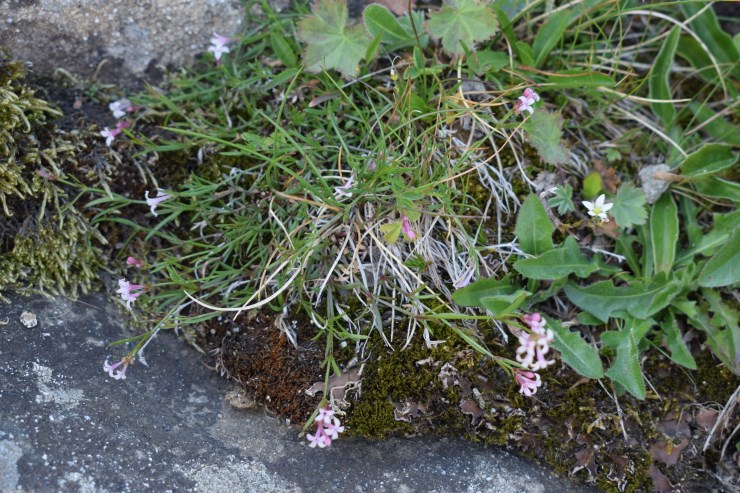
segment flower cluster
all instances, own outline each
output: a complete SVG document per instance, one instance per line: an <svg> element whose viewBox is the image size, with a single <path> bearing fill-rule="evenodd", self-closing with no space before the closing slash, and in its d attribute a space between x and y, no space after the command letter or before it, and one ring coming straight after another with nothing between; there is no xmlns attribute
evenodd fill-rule
<svg viewBox="0 0 740 493"><path fill-rule="evenodd" d="M123 379L127 378L125 374L128 367L133 361L133 356L124 356L119 362L109 365L107 357L103 367L104 371L108 372L109 376L117 380ZM119 367L123 367L119 369Z"/></svg>
<svg viewBox="0 0 740 493"><path fill-rule="evenodd" d="M547 360L545 356L549 350L549 344L554 340L554 335L551 329L545 329L546 322L538 312L531 315L525 315L522 319L530 328L530 332L522 332L518 339L519 339L520 346L517 350L516 360L534 372L545 368L555 363L555 360Z"/></svg>
<svg viewBox="0 0 740 493"><path fill-rule="evenodd" d="M309 447L314 448L317 446L323 448L330 446L333 440L338 439L338 434L344 431L344 428L341 424L340 420L334 416L333 411L328 405L320 410L315 420L317 427L316 435L306 434L309 442Z"/></svg>
<svg viewBox="0 0 740 493"><path fill-rule="evenodd" d="M127 307L130 311L131 305L136 299L139 296L146 290L145 286L136 284L132 284L128 282L125 278L119 280L119 288L116 292L121 296L122 300L127 302Z"/></svg>
<svg viewBox="0 0 740 493"><path fill-rule="evenodd" d="M115 118L120 120L116 123L116 127L112 130L106 127L99 134L106 139L106 145L110 147L117 136L119 136L125 128L129 128L132 124L128 121L120 119L127 115L127 113L131 113L137 110L138 108L132 105L131 101L124 98L109 104L109 108Z"/></svg>
<svg viewBox="0 0 740 493"><path fill-rule="evenodd" d="M539 101L540 99L539 95L530 88L524 90L523 96L519 97L514 106L514 110L516 114L526 110L531 114L533 114L534 110L533 106L535 102Z"/></svg>
<svg viewBox="0 0 740 493"><path fill-rule="evenodd" d="M229 53L230 51L227 44L232 41L231 39L220 35L214 32L214 34L210 41L211 45L207 50L213 53L216 60L217 64L220 63L221 58L224 53Z"/></svg>
<svg viewBox="0 0 740 493"><path fill-rule="evenodd" d="M605 223L609 221L608 217L606 213L612 208L614 204L605 202L605 195L601 193L594 202L586 201L582 201L583 205L587 208L589 215L593 217L598 217L601 223Z"/></svg>
<svg viewBox="0 0 740 493"><path fill-rule="evenodd" d="M539 374L531 371L527 371L516 368L514 370L514 376L516 381L520 386L520 393L521 393L528 397L534 395L542 383Z"/></svg>

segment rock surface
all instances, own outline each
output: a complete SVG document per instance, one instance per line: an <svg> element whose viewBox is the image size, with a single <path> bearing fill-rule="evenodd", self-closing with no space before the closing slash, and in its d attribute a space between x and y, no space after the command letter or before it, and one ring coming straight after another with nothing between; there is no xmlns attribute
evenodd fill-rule
<svg viewBox="0 0 740 493"><path fill-rule="evenodd" d="M91 296L78 300L11 297L12 304L0 306L0 335L0 491L44 491L125 492L129 491L278 492L416 492L576 493L589 491L501 450L481 447L456 439L396 439L376 443L342 438L327 449L311 449L298 437L299 429L282 424L262 411L245 411L232 408L224 398L231 385L204 366L205 359L170 333L161 334L146 348L147 367L138 361L128 369L126 380L112 380L102 369L105 358L118 359L125 351L122 346L106 347L111 342L134 334L120 325L121 314L101 296ZM18 319L23 311L35 313L38 326L27 329Z"/></svg>
<svg viewBox="0 0 740 493"><path fill-rule="evenodd" d="M8 49L15 58L32 62L35 73L50 76L58 67L89 79L97 73L100 80L130 87L135 82L157 73L157 66L177 67L191 63L195 55L206 51L214 31L226 36L238 34L244 13L239 0L212 0L188 1L152 0L145 2L127 0L0 0L0 46Z"/></svg>

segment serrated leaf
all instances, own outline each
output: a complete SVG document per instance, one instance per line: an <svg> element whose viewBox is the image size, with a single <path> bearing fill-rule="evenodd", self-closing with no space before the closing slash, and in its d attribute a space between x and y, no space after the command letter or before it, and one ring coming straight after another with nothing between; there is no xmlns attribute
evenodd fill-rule
<svg viewBox="0 0 740 493"><path fill-rule="evenodd" d="M557 322L549 321L549 326L553 331L555 337L552 346L561 353L562 360L579 374L592 379L598 379L604 376L601 360L598 351L592 346L586 342L578 332L572 332Z"/></svg>
<svg viewBox="0 0 740 493"><path fill-rule="evenodd" d="M560 42L571 19L572 15L571 9L563 9L549 16L536 35L533 45L533 49L535 61L535 67L539 67L555 46Z"/></svg>
<svg viewBox="0 0 740 493"><path fill-rule="evenodd" d="M390 12L386 7L376 4L371 4L364 9L363 14L363 20L368 32L374 37L382 36L382 42L388 44L395 44L409 42L414 42L400 24L395 15Z"/></svg>
<svg viewBox="0 0 740 493"><path fill-rule="evenodd" d="M475 43L490 39L497 31L497 20L491 9L485 4L477 0L444 0L441 10L430 14L427 28L430 35L436 38L441 38L444 50L451 55L463 55L463 47L461 43L472 47Z"/></svg>
<svg viewBox="0 0 740 493"><path fill-rule="evenodd" d="M313 15L305 18L298 23L298 36L307 46L304 56L304 64L307 70L314 72L319 72L323 69L335 69L347 76L354 76L357 72L358 64L365 54L372 41L363 25L346 26L348 15L346 3L342 0L317 0L312 7Z"/></svg>
<svg viewBox="0 0 740 493"><path fill-rule="evenodd" d="M719 287L732 285L740 282L740 229L735 229L730 239L707 263L702 270L699 276L699 285L703 287Z"/></svg>
<svg viewBox="0 0 740 493"><path fill-rule="evenodd" d="M718 144L707 144L697 151L687 156L683 162L679 166L684 177L688 178L691 180L704 177L718 173L733 166L737 162L738 156L729 146Z"/></svg>
<svg viewBox="0 0 740 493"><path fill-rule="evenodd" d="M598 269L597 265L583 256L574 238L568 236L561 248L550 250L537 257L519 260L514 265L514 269L527 278L545 280L554 280L566 277L572 273L581 278L587 277Z"/></svg>
<svg viewBox="0 0 740 493"><path fill-rule="evenodd" d="M694 370L698 367L685 342L674 316L671 312L662 323L661 328L666 338L666 343L671 353L669 358L676 363L690 369Z"/></svg>
<svg viewBox="0 0 740 493"><path fill-rule="evenodd" d="M654 269L656 273L661 272L670 273L673 266L676 254L676 247L678 242L679 232L678 212L677 207L670 193L666 193L653 205L650 217L650 224L651 244L653 252Z"/></svg>
<svg viewBox="0 0 740 493"><path fill-rule="evenodd" d="M536 195L530 194L525 200L518 213L515 232L519 240L520 248L526 253L533 255L538 255L554 248L552 240L552 235L555 230L554 226L550 220L544 207Z"/></svg>
<svg viewBox="0 0 740 493"><path fill-rule="evenodd" d="M538 109L527 121L524 126L526 136L531 145L535 148L543 161L549 164L564 164L568 162L570 154L568 150L562 145L562 118L559 112L549 112L543 109Z"/></svg>
<svg viewBox="0 0 740 493"><path fill-rule="evenodd" d="M384 240L389 244L394 244L398 239L402 230L402 222L393 222L395 223L384 224L380 226L380 230L384 237Z"/></svg>
<svg viewBox="0 0 740 493"><path fill-rule="evenodd" d="M626 228L636 225L646 224L648 215L645 207L646 199L643 190L635 187L630 183L626 183L619 188L616 195L613 200L613 207L609 212L619 225Z"/></svg>
<svg viewBox="0 0 740 493"><path fill-rule="evenodd" d="M646 388L639 361L639 355L636 338L631 328L626 327L619 331L609 331L602 333L601 338L605 345L612 347L616 350L616 356L611 367L605 373L605 375L622 385L628 392L640 400L644 399Z"/></svg>
<svg viewBox="0 0 740 493"><path fill-rule="evenodd" d="M633 281L630 285L623 287L615 287L611 281L607 280L583 287L579 286L572 282L566 284L564 291L572 303L583 310L587 311L606 323L616 311L624 310L632 316L639 319L645 319L665 308L680 291L680 283L674 280L662 282L650 281Z"/></svg>
<svg viewBox="0 0 740 493"><path fill-rule="evenodd" d="M575 211L575 206L572 199L573 189L568 183L563 187L556 187L555 192L553 197L548 200L548 206L557 208L558 214L563 215L569 212Z"/></svg>
<svg viewBox="0 0 740 493"><path fill-rule="evenodd" d="M502 279L488 278L481 279L465 287L454 292L452 296L453 301L461 306L470 307L483 307L482 299L485 297L491 297L509 295L514 293L518 290L512 285L509 276Z"/></svg>
<svg viewBox="0 0 740 493"><path fill-rule="evenodd" d="M667 37L664 41L658 54L655 60L648 80L649 92L649 97L652 99L667 100L672 99L670 88L670 82L669 78L676 50L680 35L680 26L674 26ZM665 128L671 126L675 117L676 111L673 103L663 103L651 102L652 111L661 119Z"/></svg>

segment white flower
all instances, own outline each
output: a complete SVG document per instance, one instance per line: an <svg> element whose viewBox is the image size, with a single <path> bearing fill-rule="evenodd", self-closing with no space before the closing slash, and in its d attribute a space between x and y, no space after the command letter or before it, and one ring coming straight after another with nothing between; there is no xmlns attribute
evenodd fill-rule
<svg viewBox="0 0 740 493"><path fill-rule="evenodd" d="M527 88L515 104L515 112L518 113L525 110L532 114L534 111L533 104L541 99L536 92L529 88Z"/></svg>
<svg viewBox="0 0 740 493"><path fill-rule="evenodd" d="M605 203L605 196L606 195L602 194L597 197L596 202L582 201L583 205L588 209L588 214L593 217L597 217L603 222L608 222L608 218L606 213L613 207L613 203Z"/></svg>
<svg viewBox="0 0 740 493"><path fill-rule="evenodd" d="M109 108L113 114L115 118L119 119L126 115L126 114L132 107L131 101L127 99L122 99L109 104Z"/></svg>
<svg viewBox="0 0 740 493"><path fill-rule="evenodd" d="M230 51L226 45L231 41L229 38L222 36L214 32L214 35L211 39L211 45L208 49L208 51L212 52L217 62L220 62L221 56L225 53L229 53Z"/></svg>

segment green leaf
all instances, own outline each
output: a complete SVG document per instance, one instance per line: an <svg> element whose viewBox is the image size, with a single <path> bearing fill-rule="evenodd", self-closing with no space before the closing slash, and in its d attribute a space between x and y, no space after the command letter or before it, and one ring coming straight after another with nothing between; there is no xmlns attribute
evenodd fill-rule
<svg viewBox="0 0 740 493"><path fill-rule="evenodd" d="M357 72L359 62L366 53L371 41L363 25L346 26L348 16L346 4L343 0L316 0L312 8L313 15L302 19L298 26L298 36L307 46L304 56L304 62L306 69L312 72L319 72L323 69L335 69L347 76L354 76Z"/></svg>
<svg viewBox="0 0 740 493"><path fill-rule="evenodd" d="M363 21L368 32L374 37L382 36L382 42L386 44L411 43L414 41L403 28L394 14L393 14L385 7L378 4L371 4L364 9L363 14Z"/></svg>
<svg viewBox="0 0 740 493"><path fill-rule="evenodd" d="M507 276L502 279L487 278L481 279L465 287L454 292L452 298L454 302L461 306L470 307L483 307L483 298L510 295L518 291L511 283L511 279Z"/></svg>
<svg viewBox="0 0 740 493"><path fill-rule="evenodd" d="M561 353L562 360L579 374L592 379L598 379L604 376L602 364L597 350L583 339L579 332L572 332L557 322L549 320L548 325L553 331L555 337L552 346Z"/></svg>
<svg viewBox="0 0 740 493"><path fill-rule="evenodd" d="M665 40L654 62L652 70L648 80L649 92L650 99L660 99L665 100L672 99L669 78L680 34L680 26L674 26ZM652 111L661 119L665 128L672 126L676 111L673 103L663 103L651 102Z"/></svg>
<svg viewBox="0 0 740 493"><path fill-rule="evenodd" d="M533 145L544 162L550 164L564 164L568 162L570 154L568 150L562 145L562 118L559 112L549 112L539 107L536 112L530 117L524 125L525 133L531 145Z"/></svg>
<svg viewBox="0 0 740 493"><path fill-rule="evenodd" d="M592 172L584 179L582 192L584 197L591 199L595 198L601 192L603 184L602 183L602 179L600 173L596 172Z"/></svg>
<svg viewBox="0 0 740 493"><path fill-rule="evenodd" d="M566 277L572 273L581 278L587 277L598 269L597 265L583 256L574 238L570 236L565 239L563 247L556 249L550 250L534 258L523 259L514 263L514 269L527 278L545 280L554 280Z"/></svg>
<svg viewBox="0 0 740 493"><path fill-rule="evenodd" d="M724 142L736 146L740 146L740 132L738 132L737 126L732 124L705 104L701 104L696 102L689 102L689 107L702 127L701 131L720 142Z"/></svg>
<svg viewBox="0 0 740 493"><path fill-rule="evenodd" d="M468 57L467 60L471 69L478 75L482 75L487 72L497 72L510 64L510 62L508 54L501 52L496 52L489 50L481 50L472 53L472 56Z"/></svg>
<svg viewBox="0 0 740 493"><path fill-rule="evenodd" d="M285 37L277 33L272 33L270 36L270 42L273 50L279 59L287 69L297 66L297 59L292 47Z"/></svg>
<svg viewBox="0 0 740 493"><path fill-rule="evenodd" d="M533 67L534 65L534 55L532 47L524 41L516 41L516 50L519 55L519 59L522 64L526 66Z"/></svg>
<svg viewBox="0 0 740 493"><path fill-rule="evenodd" d="M394 244L398 239L402 230L402 221L395 222L381 225L380 230L384 237L386 243L390 244Z"/></svg>
<svg viewBox="0 0 740 493"><path fill-rule="evenodd" d="M639 353L637 347L637 339L635 331L632 327L626 327L618 331L609 331L602 333L601 338L605 345L616 349L616 356L611 367L604 374L621 385L636 398L641 400L645 398L646 388L639 361Z"/></svg>
<svg viewBox="0 0 740 493"><path fill-rule="evenodd" d="M563 71L549 76L546 83L551 84L548 89L553 88L560 89L577 88L614 87L616 84L613 78L605 74L594 72L586 72L575 70L573 71Z"/></svg>
<svg viewBox="0 0 740 493"><path fill-rule="evenodd" d="M549 16L536 35L533 45L533 49L535 61L535 67L539 67L555 46L560 42L571 19L572 13L572 9L563 9Z"/></svg>
<svg viewBox="0 0 740 493"><path fill-rule="evenodd" d="M726 67L733 67L732 74L736 77L740 77L740 68L737 63L740 58L738 51L735 47L731 37L722 29L712 8L707 8L689 24L698 37L703 41L705 46L710 50L720 64ZM692 17L701 10L705 6L705 2L692 2L679 5L686 18Z"/></svg>
<svg viewBox="0 0 740 493"><path fill-rule="evenodd" d="M451 55L463 55L462 43L468 46L491 38L497 32L497 20L492 10L484 3L474 0L443 0L444 4L440 11L431 13L428 20L427 28L430 35L436 38L441 38L444 50Z"/></svg>
<svg viewBox="0 0 740 493"><path fill-rule="evenodd" d="M548 206L557 208L558 214L563 215L567 213L575 211L575 206L572 199L573 189L568 183L563 187L556 187L555 192L553 197L548 200Z"/></svg>
<svg viewBox="0 0 740 493"><path fill-rule="evenodd" d="M483 307L490 311L496 316L502 316L513 313L527 298L527 297L532 294L525 290L520 289L511 294L503 294L492 296L485 296L481 298L481 303Z"/></svg>
<svg viewBox="0 0 740 493"><path fill-rule="evenodd" d="M693 370L697 369L696 363L687 346L684 340L674 315L671 312L663 321L661 328L666 338L666 343L671 353L670 357L673 362Z"/></svg>
<svg viewBox="0 0 740 493"><path fill-rule="evenodd" d="M550 220L544 207L537 196L531 193L525 200L519 211L515 229L515 233L519 239L520 247L524 252L533 255L539 255L554 248L552 240L552 235L555 230L554 226Z"/></svg>
<svg viewBox="0 0 740 493"><path fill-rule="evenodd" d="M711 255L718 249L725 244L727 240L740 225L740 209L729 213L717 213L713 214L713 220L714 226L710 232L702 236L699 242L691 245L690 249L682 253L677 261L678 264L691 260L694 256L701 254L707 256Z"/></svg>
<svg viewBox="0 0 740 493"><path fill-rule="evenodd" d="M731 167L737 162L738 156L729 146L718 144L707 144L697 151L687 156L683 162L679 166L684 177L691 179L695 179L712 175Z"/></svg>
<svg viewBox="0 0 740 493"><path fill-rule="evenodd" d="M633 281L630 285L623 287L615 287L611 281L607 280L583 287L577 285L571 281L566 285L564 290L570 301L578 307L594 315L603 322L607 322L615 312L623 310L632 316L639 319L645 319L665 308L680 291L680 283L675 280L659 282L650 280L646 281Z"/></svg>
<svg viewBox="0 0 740 493"><path fill-rule="evenodd" d="M702 270L699 276L699 285L703 287L719 287L732 285L740 282L740 227L733 232L729 240L707 263Z"/></svg>
<svg viewBox="0 0 740 493"><path fill-rule="evenodd" d="M696 180L693 183L696 191L702 195L713 198L729 200L736 203L740 202L740 183L733 181L722 179L715 176L710 176L705 178Z"/></svg>
<svg viewBox="0 0 740 493"><path fill-rule="evenodd" d="M674 263L679 234L679 229L678 212L677 207L670 193L666 193L653 205L650 217L650 224L651 244L653 252L654 269L656 273L661 272L670 273Z"/></svg>
<svg viewBox="0 0 740 493"><path fill-rule="evenodd" d="M609 212L619 225L623 227L628 228L634 225L641 225L646 223L648 215L645 207L646 199L642 189L634 187L631 183L626 183L619 188L613 200L613 207Z"/></svg>

